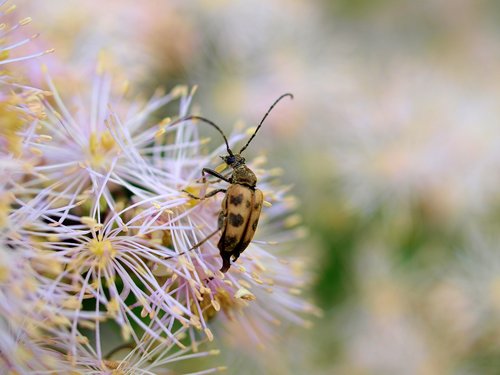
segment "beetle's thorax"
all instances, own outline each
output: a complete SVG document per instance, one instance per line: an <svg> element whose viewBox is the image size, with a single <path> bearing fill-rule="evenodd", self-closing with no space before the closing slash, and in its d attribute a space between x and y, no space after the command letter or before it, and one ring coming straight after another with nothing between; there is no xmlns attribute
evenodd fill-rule
<svg viewBox="0 0 500 375"><path fill-rule="evenodd" d="M232 183L244 185L248 186L252 188L255 188L257 181L256 177L252 170L242 163L233 169L232 179Z"/></svg>

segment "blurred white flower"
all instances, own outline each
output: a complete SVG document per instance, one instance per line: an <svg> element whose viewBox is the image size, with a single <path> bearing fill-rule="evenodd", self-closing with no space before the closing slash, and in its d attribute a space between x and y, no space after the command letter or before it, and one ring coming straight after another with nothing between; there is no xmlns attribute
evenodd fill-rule
<svg viewBox="0 0 500 375"><path fill-rule="evenodd" d="M53 51L52 49L33 52L28 48L31 41L37 38L40 34L36 33L28 37L25 36L26 33L21 29L32 22L31 17L25 17L19 20L16 10L16 5L8 0L0 0L0 66L7 64L11 64L40 57ZM3 70L0 74L0 83L4 83L9 80L9 71ZM13 65L8 65L9 69Z"/></svg>
<svg viewBox="0 0 500 375"><path fill-rule="evenodd" d="M390 77L384 76L383 82L361 82L359 90L364 93L340 111L347 120L347 124L335 127L332 133L335 172L345 195L352 205L361 212L369 213L381 207L396 210L417 206L431 217L444 223L457 223L471 215L484 214L490 212L491 202L499 199L496 187L499 182L499 175L492 172L500 166L499 139L496 129L496 102L500 94L496 87L475 90L454 81L437 71L425 70L403 61L397 71L392 71Z"/></svg>

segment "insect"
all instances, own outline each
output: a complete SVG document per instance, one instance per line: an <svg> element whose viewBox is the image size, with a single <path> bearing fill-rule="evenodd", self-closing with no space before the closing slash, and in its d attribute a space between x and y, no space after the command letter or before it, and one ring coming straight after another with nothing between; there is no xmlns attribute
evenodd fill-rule
<svg viewBox="0 0 500 375"><path fill-rule="evenodd" d="M255 234L257 227L264 199L262 191L256 187L257 179L253 171L246 166L245 158L241 155L251 142L267 117L278 102L287 96L293 99L293 94L287 93L282 95L273 103L265 114L258 126L247 142L238 153L234 153L229 146L227 138L219 126L207 119L199 116L187 116L176 121L170 125L190 120L199 120L212 126L222 135L227 149L227 155L221 156L226 165L232 169L231 176L225 176L214 170L203 167L202 174L204 180L206 173L230 184L227 189L216 189L208 193L202 198L185 191L191 198L203 200L222 192L225 194L218 217L217 230L186 251L193 250L200 246L217 233L222 232L217 245L222 259L222 266L220 271L224 273L228 271L232 262L236 261L240 255L248 246Z"/></svg>

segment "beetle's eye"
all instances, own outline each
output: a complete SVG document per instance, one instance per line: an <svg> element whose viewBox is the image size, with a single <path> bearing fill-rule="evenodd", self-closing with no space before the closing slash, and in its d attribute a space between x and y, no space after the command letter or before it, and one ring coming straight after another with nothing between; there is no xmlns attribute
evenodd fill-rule
<svg viewBox="0 0 500 375"><path fill-rule="evenodd" d="M231 164L235 162L235 158L232 154L231 156L228 156L226 160L228 164Z"/></svg>

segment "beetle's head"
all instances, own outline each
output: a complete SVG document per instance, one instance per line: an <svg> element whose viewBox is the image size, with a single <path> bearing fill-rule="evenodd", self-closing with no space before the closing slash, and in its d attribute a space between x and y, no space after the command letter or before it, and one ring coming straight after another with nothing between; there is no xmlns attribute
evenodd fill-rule
<svg viewBox="0 0 500 375"><path fill-rule="evenodd" d="M225 163L232 168L235 168L241 165L244 165L246 161L244 157L243 157L239 154L230 154L225 156L221 156Z"/></svg>

